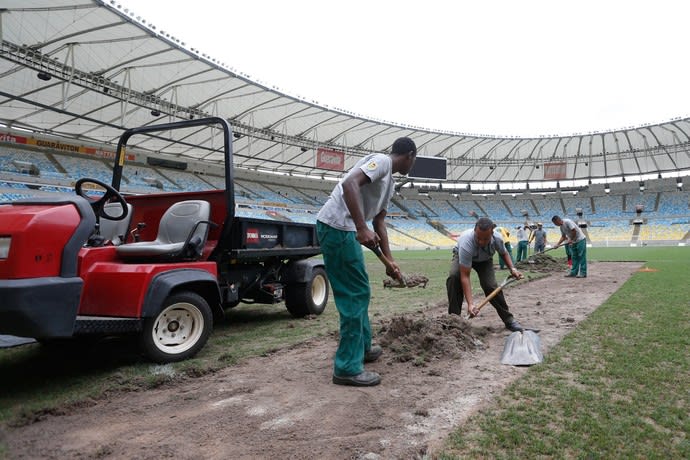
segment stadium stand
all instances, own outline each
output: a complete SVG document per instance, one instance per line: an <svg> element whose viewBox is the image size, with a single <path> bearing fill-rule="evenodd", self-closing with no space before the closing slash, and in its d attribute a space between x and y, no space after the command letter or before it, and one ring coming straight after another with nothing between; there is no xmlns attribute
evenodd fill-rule
<svg viewBox="0 0 690 460"><path fill-rule="evenodd" d="M598 218L602 219L613 218L621 218L625 217L623 207L623 195L607 195L605 196L594 197L594 206L595 210L593 214Z"/></svg>
<svg viewBox="0 0 690 460"><path fill-rule="evenodd" d="M690 191L675 191L673 192L665 192L661 194L659 201L659 205L657 209L657 214L661 216L682 216L690 214Z"/></svg>
<svg viewBox="0 0 690 460"><path fill-rule="evenodd" d="M225 186L225 182L224 177L210 174L200 176L215 189L223 189ZM251 195L251 192L245 189L235 180L235 192L238 196Z"/></svg>
<svg viewBox="0 0 690 460"><path fill-rule="evenodd" d="M87 177L96 179L105 183L111 183L113 165L103 160L66 155L59 156L54 156L58 162L71 178L80 178Z"/></svg>
<svg viewBox="0 0 690 460"><path fill-rule="evenodd" d="M554 215L568 215L565 211L561 200L552 194L547 196L542 194L541 198L535 196L532 200L537 211L535 215L529 214L534 219L538 219L545 224L550 221L551 217Z"/></svg>
<svg viewBox="0 0 690 460"><path fill-rule="evenodd" d="M136 166L132 165L125 168L123 175L123 182L124 180L123 190L128 191L146 192L151 190L166 191L182 191L181 187L167 179L154 168L145 166Z"/></svg>
<svg viewBox="0 0 690 460"><path fill-rule="evenodd" d="M419 217L423 218L430 217L436 217L436 213L423 203L420 198L407 198L395 202L400 209L407 212L410 216L415 217Z"/></svg>
<svg viewBox="0 0 690 460"><path fill-rule="evenodd" d="M532 199L516 198L512 199L505 199L504 202L506 206L509 210L512 216L518 218L522 215L522 210L527 211L528 215L532 215L533 216L537 215L537 210L534 206Z"/></svg>
<svg viewBox="0 0 690 460"><path fill-rule="evenodd" d="M434 199L434 208L436 212L436 218L441 222L452 222L457 220L461 217L457 209L452 206L449 202L444 199Z"/></svg>
<svg viewBox="0 0 690 460"><path fill-rule="evenodd" d="M577 209L581 209L584 215L593 215L591 201L589 197L581 196L577 196L569 197L565 196L562 200L566 215L575 216L577 215Z"/></svg>
<svg viewBox="0 0 690 460"><path fill-rule="evenodd" d="M558 193L524 193L517 197L506 194L465 194L455 195L439 190L424 191L421 195L417 189L404 189L394 197L388 209L389 237L394 248L448 248L454 245L456 236L473 227L475 220L471 213L491 216L498 225L511 229L511 240L514 244L514 228L527 220L531 222L543 221L549 242L555 242L560 236L550 222L551 215L556 214L586 223L589 243L602 246L617 245L683 244L690 231L690 193L675 186L675 180L646 181L646 191L640 192L636 183L621 185L611 193L603 194L597 189ZM107 183L112 179L112 160L39 148L21 148L0 144L0 200L4 202L52 193L74 193L73 185L76 178L91 177ZM319 209L327 199L334 184L316 181L312 188L304 186L305 180L279 183L279 179L267 180L267 176L244 171L235 182L238 215L255 218L314 223ZM135 163L129 166L123 179L122 188L125 193L146 193L151 190L159 191L204 190L224 187L224 178L206 171L178 170ZM640 215L635 211L638 204L644 206ZM575 215L578 208L582 209L582 219ZM527 211L528 217L523 216L523 210Z"/></svg>
<svg viewBox="0 0 690 460"><path fill-rule="evenodd" d="M636 207L639 205L643 206L644 214L656 212L659 194L655 192L647 192L645 193L632 193L629 195L625 195L625 212L632 214L636 214Z"/></svg>
<svg viewBox="0 0 690 460"><path fill-rule="evenodd" d="M502 198L496 198L493 196L488 195L475 200L476 206L480 208L483 212L481 215L486 215L496 222L509 220L513 219L509 209L504 203Z"/></svg>
<svg viewBox="0 0 690 460"><path fill-rule="evenodd" d="M4 147L2 156L0 154L0 171L30 176L37 176L45 178L49 178L66 179L65 173L59 170L54 162L43 152L34 151L26 149L21 149L14 147Z"/></svg>
<svg viewBox="0 0 690 460"><path fill-rule="evenodd" d="M206 181L200 176L192 173L179 171L171 169L159 169L160 174L166 177L170 182L175 183L179 190L186 191L199 191L215 189L216 187Z"/></svg>

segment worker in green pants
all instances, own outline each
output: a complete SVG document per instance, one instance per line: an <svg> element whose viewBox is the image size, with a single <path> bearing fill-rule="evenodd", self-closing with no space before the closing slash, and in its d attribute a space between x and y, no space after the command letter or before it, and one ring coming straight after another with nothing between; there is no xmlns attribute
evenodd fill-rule
<svg viewBox="0 0 690 460"><path fill-rule="evenodd" d="M361 245L356 239L354 232L344 232L317 221L317 230L327 272L338 311L340 323L340 345L336 353L334 368L339 374L350 375L360 374L363 370L363 362L366 350L371 349L371 329L368 314L368 309L371 293L369 279L365 266Z"/></svg>
<svg viewBox="0 0 690 460"><path fill-rule="evenodd" d="M566 277L587 278L586 243L586 237L580 228L573 220L554 215L552 219L553 224L560 227L561 237L556 245L557 247L566 240L569 247L572 258L572 265L569 272Z"/></svg>
<svg viewBox="0 0 690 460"><path fill-rule="evenodd" d="M339 385L372 386L381 383L379 374L364 370L364 362L374 362L382 353L381 347L372 345L368 312L370 297L370 288L361 246L365 246L372 249L378 247L392 263L386 274L400 279L401 273L391 254L385 222L388 207L395 190L394 173L408 174L416 159L416 145L410 138L402 137L393 142L390 154L374 153L360 159L337 185L317 215L317 232L340 321L340 336L335 358L332 382ZM373 230L368 227L367 221L372 221Z"/></svg>

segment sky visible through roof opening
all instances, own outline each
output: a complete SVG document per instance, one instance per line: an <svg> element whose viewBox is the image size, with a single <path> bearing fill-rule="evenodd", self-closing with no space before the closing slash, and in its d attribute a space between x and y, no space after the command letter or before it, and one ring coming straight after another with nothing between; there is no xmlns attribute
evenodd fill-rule
<svg viewBox="0 0 690 460"><path fill-rule="evenodd" d="M324 106L342 109L377 120L460 133L511 136L561 135L605 131L662 122L690 115L690 93L687 89L688 66L685 54L690 33L686 23L690 12L690 3L678 1L500 1L472 2L390 0L331 2L305 0L279 1L146 0L121 0L117 3L179 40L263 84Z"/></svg>

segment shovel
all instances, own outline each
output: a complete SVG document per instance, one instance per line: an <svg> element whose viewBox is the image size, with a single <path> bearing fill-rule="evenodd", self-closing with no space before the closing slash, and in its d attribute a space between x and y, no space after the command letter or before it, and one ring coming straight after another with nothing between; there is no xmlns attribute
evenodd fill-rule
<svg viewBox="0 0 690 460"><path fill-rule="evenodd" d="M518 279L509 275L504 281L485 298L477 308L475 315L468 315L468 318L472 318L477 316L482 308L501 291L504 287Z"/></svg>
<svg viewBox="0 0 690 460"><path fill-rule="evenodd" d="M541 351L540 337L532 330L524 329L526 330L514 332L507 338L501 358L501 363L516 366L529 366L543 362L543 355Z"/></svg>
<svg viewBox="0 0 690 460"><path fill-rule="evenodd" d="M379 246L376 246L371 250L375 253L379 259L390 272L396 271L391 262L381 251ZM409 287L408 281L405 275L401 271L400 273L399 279L402 284Z"/></svg>
<svg viewBox="0 0 690 460"><path fill-rule="evenodd" d="M507 338L501 358L501 363L517 366L528 366L539 363L543 361L543 356L541 350L540 338L535 331L528 329L514 332ZM495 290L491 292L477 308L477 312L499 293L503 288L518 279L509 275Z"/></svg>

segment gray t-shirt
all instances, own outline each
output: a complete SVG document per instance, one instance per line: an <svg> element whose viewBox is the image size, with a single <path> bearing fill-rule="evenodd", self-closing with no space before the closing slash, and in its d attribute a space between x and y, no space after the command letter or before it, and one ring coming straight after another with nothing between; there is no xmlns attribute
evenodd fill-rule
<svg viewBox="0 0 690 460"><path fill-rule="evenodd" d="M496 251L502 256L506 251L503 241L499 233L494 232L492 241L486 247L480 247L476 242L474 237L475 233L474 229L462 233L457 241L457 245L459 258L459 265L465 267L471 267L473 262L484 262L492 259Z"/></svg>
<svg viewBox="0 0 690 460"><path fill-rule="evenodd" d="M535 245L542 245L545 243L546 237L546 232L542 229L539 228L533 232Z"/></svg>
<svg viewBox="0 0 690 460"><path fill-rule="evenodd" d="M387 154L375 153L360 159L350 171L337 185L333 190L330 196L317 215L317 220L335 228L346 231L356 231L355 225L344 200L342 182L358 169L368 176L371 182L361 187L360 202L365 220L370 221L383 210L387 209L394 192L394 182L392 172L392 160Z"/></svg>
<svg viewBox="0 0 690 460"><path fill-rule="evenodd" d="M571 238L571 233L573 229L576 229L576 238L573 242L578 242L587 238L580 228L575 222L570 219L565 218L561 220L564 222L560 227L561 233L564 236L569 239Z"/></svg>

